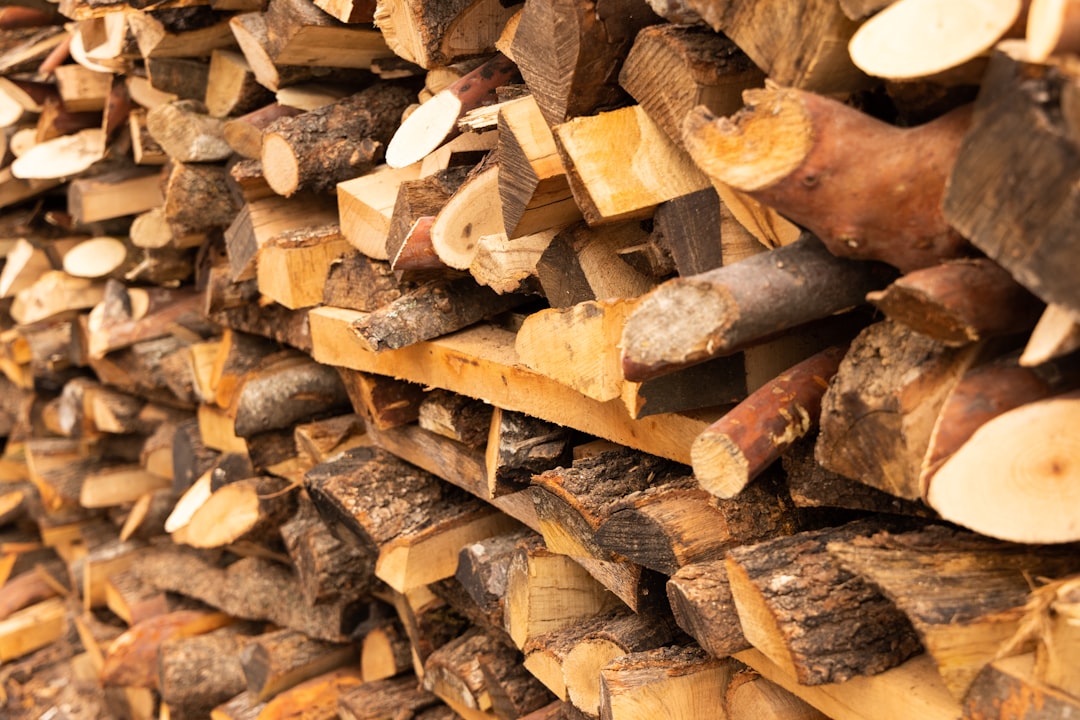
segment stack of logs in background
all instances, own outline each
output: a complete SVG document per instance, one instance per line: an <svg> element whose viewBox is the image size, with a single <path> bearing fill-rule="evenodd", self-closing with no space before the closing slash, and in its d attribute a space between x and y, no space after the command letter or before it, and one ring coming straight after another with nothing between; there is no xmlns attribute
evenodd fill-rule
<svg viewBox="0 0 1080 720"><path fill-rule="evenodd" d="M1080 375L1074 351L1080 344L1080 156L1080 1L679 0L17 0L0 9L0 435L0 712L5 718L254 719L859 719L1062 718L1080 714Z"/></svg>

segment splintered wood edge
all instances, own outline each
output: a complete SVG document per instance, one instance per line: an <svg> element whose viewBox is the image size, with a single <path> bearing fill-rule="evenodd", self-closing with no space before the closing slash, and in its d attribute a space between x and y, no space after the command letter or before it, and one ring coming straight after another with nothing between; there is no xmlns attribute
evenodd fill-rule
<svg viewBox="0 0 1080 720"><path fill-rule="evenodd" d="M929 77L964 64L991 49L994 45L1019 18L1022 0L903 0L894 3L863 24L855 33L849 43L850 56L857 67L872 76L899 80Z"/></svg>
<svg viewBox="0 0 1080 720"><path fill-rule="evenodd" d="M926 502L945 519L986 535L1007 541L1025 543L1059 543L1080 541L1080 523L1075 512L1080 502L1080 441L1063 430L1075 426L1080 416L1080 393L1074 392L1054 398L1027 404L998 416L979 428L970 439L936 471L926 492Z"/></svg>
<svg viewBox="0 0 1080 720"><path fill-rule="evenodd" d="M745 107L729 118L717 117L704 106L698 106L685 117L682 130L684 144L695 163L713 180L744 192L752 192L768 188L791 174L802 164L812 149L814 141L811 118L805 109L797 91L773 87L744 91Z"/></svg>
<svg viewBox="0 0 1080 720"><path fill-rule="evenodd" d="M403 168L421 160L441 145L456 132L458 119L462 111L462 103L455 94L449 91L444 91L437 94L411 113L399 127L387 147L385 155L386 164L393 168Z"/></svg>

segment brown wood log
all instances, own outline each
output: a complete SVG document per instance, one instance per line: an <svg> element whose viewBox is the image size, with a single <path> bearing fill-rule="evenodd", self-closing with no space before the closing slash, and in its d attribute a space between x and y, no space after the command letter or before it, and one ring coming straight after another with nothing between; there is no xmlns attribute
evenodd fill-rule
<svg viewBox="0 0 1080 720"><path fill-rule="evenodd" d="M724 657L749 648L750 644L743 632L728 578L725 560L714 561L685 565L672 575L667 584L667 594L675 621L682 630L694 638L708 652L715 657Z"/></svg>
<svg viewBox="0 0 1080 720"><path fill-rule="evenodd" d="M386 242L385 254L394 268L406 259L401 256L408 237L417 221L424 217L433 217L440 211L465 179L469 168L460 167L449 169L423 178L402 181L398 186L397 196L390 219Z"/></svg>
<svg viewBox="0 0 1080 720"><path fill-rule="evenodd" d="M323 674L307 680L281 693L267 703L260 716L268 720L285 720L298 717L311 718L315 720L331 720L336 717L336 711L338 700L342 693L363 683L359 670L354 667L343 667Z"/></svg>
<svg viewBox="0 0 1080 720"><path fill-rule="evenodd" d="M256 262L259 249L278 235L313 225L330 224L336 222L336 207L328 196L303 193L290 198L272 196L246 202L225 232L226 247L234 281L241 281L256 277L257 270Z"/></svg>
<svg viewBox="0 0 1080 720"><path fill-rule="evenodd" d="M746 639L801 683L811 685L842 681L858 675L871 675L887 670L919 652L921 645L908 619L871 586L840 567L825 551L829 542L872 534L882 527L879 523L859 521L839 528L805 532L729 551L727 562L728 580Z"/></svg>
<svg viewBox="0 0 1080 720"><path fill-rule="evenodd" d="M172 159L185 163L222 161L232 154L232 150L224 139L222 119L208 115L205 103L193 100L180 100L175 102L163 104L150 111L147 116L147 127L152 136Z"/></svg>
<svg viewBox="0 0 1080 720"><path fill-rule="evenodd" d="M536 265L536 274L544 294L552 307L565 308L584 301L617 298L635 298L647 292L655 286L655 282L619 259L618 252L628 247L640 244L649 237L637 221L591 228L582 222L562 230L547 246Z"/></svg>
<svg viewBox="0 0 1080 720"><path fill-rule="evenodd" d="M257 720L259 714L265 707L265 703L256 701L250 693L244 691L213 709L210 714L210 720Z"/></svg>
<svg viewBox="0 0 1080 720"><path fill-rule="evenodd" d="M514 77L517 69L513 62L500 53L496 53L492 58L439 92L407 117L394 134L386 149L386 163L393 168L403 168L424 159L427 155L458 135L458 121L466 112L482 105L489 104L496 99L495 91Z"/></svg>
<svg viewBox="0 0 1080 720"><path fill-rule="evenodd" d="M893 320L904 324L921 333L955 346L998 335L1020 332L1031 328L1043 306L1037 299L1015 281L1001 266L985 258L951 261L908 273L883 290L867 294L867 299Z"/></svg>
<svg viewBox="0 0 1080 720"><path fill-rule="evenodd" d="M458 274L443 263L438 257L432 245L430 232L434 221L434 216L425 216L416 219L404 235L400 245L392 255L391 265L396 275L404 279L420 281Z"/></svg>
<svg viewBox="0 0 1080 720"><path fill-rule="evenodd" d="M481 540L463 547L459 553L458 564L455 577L489 624L498 628L505 628L504 607L509 575L509 566L518 546L522 541L535 536L531 531L517 531Z"/></svg>
<svg viewBox="0 0 1080 720"><path fill-rule="evenodd" d="M6 619L15 613L39 602L44 601L59 595L58 589L62 589L64 585L59 585L52 577L51 573L43 567L25 571L9 579L0 590L0 620Z"/></svg>
<svg viewBox="0 0 1080 720"><path fill-rule="evenodd" d="M498 156L493 153L473 169L466 179L436 215L429 232L432 248L443 263L454 269L467 270L476 256L479 239L484 236L502 233L504 229L499 208L498 183L499 171Z"/></svg>
<svg viewBox="0 0 1080 720"><path fill-rule="evenodd" d="M205 100L207 110L212 117L222 118L245 115L264 107L273 100L270 90L259 84L249 64L242 54L231 50L218 48L213 50L211 54L206 96ZM231 31L227 30L231 41L233 37Z"/></svg>
<svg viewBox="0 0 1080 720"><path fill-rule="evenodd" d="M373 311L390 304L415 287L413 282L397 280L388 261L372 259L358 252L342 256L332 263L325 280L323 304L366 312Z"/></svg>
<svg viewBox="0 0 1080 720"><path fill-rule="evenodd" d="M828 716L754 670L745 667L734 673L724 692L723 706L729 720L746 720L767 716L783 717L792 720L825 720Z"/></svg>
<svg viewBox="0 0 1080 720"><path fill-rule="evenodd" d="M816 449L817 460L826 468L907 500L920 499L919 470L939 411L947 395L975 360L976 347L954 349L915 333L896 323L887 321L870 326L855 339L822 402L821 428Z"/></svg>
<svg viewBox="0 0 1080 720"><path fill-rule="evenodd" d="M220 547L242 541L261 543L277 537L279 525L294 513L296 506L295 492L289 492L289 482L270 476L260 476L229 483L216 490L190 518L183 535L185 543L194 547L205 548Z"/></svg>
<svg viewBox="0 0 1080 720"><path fill-rule="evenodd" d="M387 240L400 186L405 181L418 180L420 173L420 163L414 163L403 168L391 168L385 165L380 165L366 175L341 182L337 188L340 220L342 231L348 241L361 253L371 259L387 260Z"/></svg>
<svg viewBox="0 0 1080 720"><path fill-rule="evenodd" d="M973 720L999 720L1009 716L1020 720L1047 720L1075 713L1079 708L1075 697L1038 682L1033 676L1034 657L1031 653L999 660L988 665L978 676L963 704L964 717Z"/></svg>
<svg viewBox="0 0 1080 720"><path fill-rule="evenodd" d="M669 280L643 299L625 325L622 340L624 373L627 379L641 381L746 347L782 331L860 304L866 292L881 286L888 274L882 267L833 257L814 237L808 235L796 243L697 276ZM681 316L690 307L717 321L704 328L700 322L673 324L672 312ZM785 302L764 301L764 297L782 297Z"/></svg>
<svg viewBox="0 0 1080 720"><path fill-rule="evenodd" d="M290 520L280 526L281 535L299 578L304 598L309 605L331 603L343 598L359 598L373 590L376 584L374 573L374 558L335 537L305 494L298 499L298 510Z"/></svg>
<svg viewBox="0 0 1080 720"><path fill-rule="evenodd" d="M234 41L228 25L228 16L214 12L204 5L162 12L133 12L126 19L129 33L133 35L140 55L144 58L157 57L203 57L209 55L214 49L231 46Z"/></svg>
<svg viewBox="0 0 1080 720"><path fill-rule="evenodd" d="M344 642L369 610L367 606L345 601L311 607L304 605L298 581L290 570L269 560L254 557L242 559L223 569L215 567L199 557L176 550L145 553L137 565L136 572L159 588L180 593L200 600L238 618L270 621L281 627L297 630L314 638L334 642Z"/></svg>
<svg viewBox="0 0 1080 720"><path fill-rule="evenodd" d="M428 69L445 66L468 58L494 52L495 43L508 20L519 8L520 3L498 3L487 0L456 0L436 8L418 2L406 0L383 0L376 4L374 19L395 54L411 62Z"/></svg>
<svg viewBox="0 0 1080 720"><path fill-rule="evenodd" d="M399 85L381 82L333 104L295 117L278 119L265 129L261 156L266 180L276 192L287 197L302 189L323 192L333 190L338 182L364 174L377 165L398 124L401 114L410 101L410 91Z"/></svg>
<svg viewBox="0 0 1080 720"><path fill-rule="evenodd" d="M435 706L440 701L435 695L421 688L416 676L404 675L399 677L369 682L348 690L339 697L338 713L347 720L416 720L425 709Z"/></svg>
<svg viewBox="0 0 1080 720"><path fill-rule="evenodd" d="M517 412L494 408L486 441L485 461L488 493L491 497L498 497L521 489L528 485L533 475L552 469L568 460L572 435L567 429Z"/></svg>
<svg viewBox="0 0 1080 720"><path fill-rule="evenodd" d="M1021 366L1032 367L1065 356L1080 347L1080 328L1073 314L1061 305L1049 304L1036 324L1019 360Z"/></svg>
<svg viewBox="0 0 1080 720"><path fill-rule="evenodd" d="M837 370L846 349L832 347L801 362L757 390L708 428L695 440L691 450L694 474L702 488L722 499L735 497L759 474L779 458L784 450L814 427L821 412L821 401L831 378Z"/></svg>
<svg viewBox="0 0 1080 720"><path fill-rule="evenodd" d="M336 224L317 226L311 226L280 234L272 238L258 249L256 260L256 276L259 293L289 309L299 309L319 304L324 296L324 282L331 266L336 259L350 253L352 249L342 236Z"/></svg>
<svg viewBox="0 0 1080 720"><path fill-rule="evenodd" d="M951 693L961 701L981 669L998 656L1002 646L1017 634L1030 589L1027 577L1061 577L1077 569L1073 554L1052 548L1032 548L1004 543L965 532L933 526L921 531L895 534L885 533L828 544L829 553L848 570L874 585L908 616ZM939 582L915 588L913 577L939 576Z"/></svg>
<svg viewBox="0 0 1080 720"><path fill-rule="evenodd" d="M600 698L599 717L603 720L630 720L655 714L694 717L712 716L724 705L725 691L728 687L734 664L731 660L713 658L699 648L688 646L673 646L628 655L614 660L602 669L600 675Z"/></svg>
<svg viewBox="0 0 1080 720"><path fill-rule="evenodd" d="M300 109L274 102L259 107L252 109L245 114L226 120L223 129L224 139L234 151L246 158L258 160L261 158L263 129L282 117L292 117L303 113Z"/></svg>
<svg viewBox="0 0 1080 720"><path fill-rule="evenodd" d="M339 20L346 23L365 23L373 21L376 4L375 0L317 0L316 5L326 13Z"/></svg>
<svg viewBox="0 0 1080 720"><path fill-rule="evenodd" d="M266 359L258 368L246 374L229 408L229 415L234 421L235 432L239 437L249 438L259 433L285 428L319 413L331 414L344 409L342 404L346 399L340 377L334 369L317 363L301 353L290 351Z"/></svg>
<svg viewBox="0 0 1080 720"><path fill-rule="evenodd" d="M696 109L684 122L684 138L691 155L709 176L773 207L819 236L830 250L840 256L884 261L906 272L969 253L965 240L945 222L941 209L945 186L970 123L971 109L966 106L916 128L899 129L825 97L793 89L768 88L745 93L746 108L728 119L718 118L707 110ZM821 216L820 207L844 208L855 188L881 203L861 203L857 210ZM746 152L758 137L802 139L755 155ZM862 163L850 163L849 144L860 142L859 157L876 158L873 177L866 177Z"/></svg>
<svg viewBox="0 0 1080 720"><path fill-rule="evenodd" d="M387 618L367 632L364 637L361 650L361 673L366 683L393 677L412 669L412 648L403 625L399 618Z"/></svg>
<svg viewBox="0 0 1080 720"><path fill-rule="evenodd" d="M212 708L244 690L244 678L238 656L241 645L242 626L230 626L207 634L188 638L173 638L162 643L158 661L159 686L163 702L169 705L171 717L194 718L207 716Z"/></svg>
<svg viewBox="0 0 1080 720"><path fill-rule="evenodd" d="M605 5L565 3L531 3L524 9L511 45L511 53L520 65L522 75L537 101L549 125L554 126L569 119L623 103L626 96L617 83L618 72L637 32L642 28L660 21L642 0Z"/></svg>
<svg viewBox="0 0 1080 720"><path fill-rule="evenodd" d="M172 639L194 637L232 624L232 620L222 613L197 610L181 610L148 618L132 625L129 629L121 634L109 645L98 677L103 686L159 689L158 658L162 645Z"/></svg>
<svg viewBox="0 0 1080 720"><path fill-rule="evenodd" d="M698 12L706 24L734 40L773 81L781 85L796 87L823 93L844 93L866 86L869 81L853 64L845 49L858 25L843 14L839 3L826 0L810 0L763 8L759 3L748 5L727 2L713 3L702 0L688 0L689 7ZM804 32L803 18L815 18L816 32ZM763 24L760 20L762 12L768 12L771 22Z"/></svg>
<svg viewBox="0 0 1080 720"><path fill-rule="evenodd" d="M325 519L341 528L362 545L379 548L375 574L400 592L453 575L460 547L466 543L511 528L513 521L459 490L448 486L429 473L409 465L387 452L376 448L356 448L314 468L306 474L307 490ZM394 477L395 497L385 495L388 487L380 486L379 478ZM395 495L407 489L411 496L409 507L403 507Z"/></svg>
<svg viewBox="0 0 1080 720"><path fill-rule="evenodd" d="M368 427L383 430L414 422L418 419L420 405L425 394L424 388L418 384L397 380L381 375L364 373L343 368L338 369L354 410L365 418Z"/></svg>
<svg viewBox="0 0 1080 720"><path fill-rule="evenodd" d="M1079 392L1073 391L1025 404L999 415L983 425L935 473L926 492L926 502L944 518L991 536L1015 542L1072 542L1076 533L1063 511L1070 503L1072 465L1067 459L1070 452L1058 444L1065 438L1050 430L1076 410ZM986 477L976 493L971 484L973 479L992 467L993 471ZM1037 457L1030 454L1030 448L1036 446L1033 437L1039 437ZM1058 488L1052 494L1046 490L1051 486Z"/></svg>
<svg viewBox="0 0 1080 720"><path fill-rule="evenodd" d="M992 259L998 262L1022 284L1045 301L1061 304L1076 312L1080 307L1074 288L1064 280L1071 274L1071 258L1062 252L1056 237L1059 228L1067 227L1076 211L1076 199L1061 191L1071 182L1072 164L1066 160L1075 152L1067 130L1058 119L1059 89L1072 82L1046 66L1023 61L1016 48L1006 48L994 52L976 108L976 119L961 148L944 200L945 218ZM994 181L994 173L1007 166L1021 184L1009 189ZM978 180L970 175L973 171L981 174ZM1030 129L1018 135L1020 127Z"/></svg>
<svg viewBox="0 0 1080 720"><path fill-rule="evenodd" d="M470 624L468 620L454 609L448 602L433 593L429 587L425 586L402 593L394 593L392 599L396 612L404 627L411 646L414 671L423 674L423 666L430 654L443 645L467 630Z"/></svg>
<svg viewBox="0 0 1080 720"><path fill-rule="evenodd" d="M646 567L669 576L688 564L721 559L727 550L736 546L794 532L799 526L798 520L779 483L769 478L750 486L735 500L720 500L699 487L693 477L687 476L650 488L630 493L612 505L593 536L597 545Z"/></svg>
<svg viewBox="0 0 1080 720"><path fill-rule="evenodd" d="M271 0L265 12L268 38L267 49L275 64L368 69L375 58L393 55L382 36L375 28L340 23L313 4L288 0Z"/></svg>
<svg viewBox="0 0 1080 720"><path fill-rule="evenodd" d="M524 298L517 295L499 295L490 289L477 285L470 277L447 281L435 281L421 286L382 308L372 311L352 324L353 331L369 350L376 352L388 349L397 349L444 335L471 325L483 319L513 308L524 302Z"/></svg>
<svg viewBox="0 0 1080 720"><path fill-rule="evenodd" d="M305 681L356 661L357 648L350 644L335 644L310 638L302 633L287 629L266 633L247 640L239 651L239 658L248 691L259 701L266 701L278 694Z"/></svg>
<svg viewBox="0 0 1080 720"><path fill-rule="evenodd" d="M1057 581L1051 582L1033 592L1028 601L1026 621L1035 616L1043 620L1036 639L1036 679L1076 697L1078 684L1072 649L1076 635L1077 597L1077 576L1073 575Z"/></svg>

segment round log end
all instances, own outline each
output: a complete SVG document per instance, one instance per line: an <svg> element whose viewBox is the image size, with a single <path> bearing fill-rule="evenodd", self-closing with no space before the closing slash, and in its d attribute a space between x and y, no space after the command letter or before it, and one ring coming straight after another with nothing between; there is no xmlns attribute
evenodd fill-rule
<svg viewBox="0 0 1080 720"><path fill-rule="evenodd" d="M695 477L702 488L711 494L722 499L730 499L739 494L751 481L749 462L741 448L725 434L711 432L707 430L697 437L691 446L691 461Z"/></svg>
<svg viewBox="0 0 1080 720"><path fill-rule="evenodd" d="M462 111L461 101L453 94L448 92L440 92L411 113L402 123L387 146L385 158L387 165L393 168L402 168L419 161L457 134L457 123Z"/></svg>
<svg viewBox="0 0 1080 720"><path fill-rule="evenodd" d="M300 162L289 143L280 135L271 133L265 136L263 143L261 160L263 168L264 178L273 190L280 195L289 197L298 190L300 182Z"/></svg>
<svg viewBox="0 0 1080 720"><path fill-rule="evenodd" d="M64 271L73 276L91 279L103 278L122 266L127 258L127 249L123 242L116 238L103 236L92 238L82 242L65 254L62 262Z"/></svg>

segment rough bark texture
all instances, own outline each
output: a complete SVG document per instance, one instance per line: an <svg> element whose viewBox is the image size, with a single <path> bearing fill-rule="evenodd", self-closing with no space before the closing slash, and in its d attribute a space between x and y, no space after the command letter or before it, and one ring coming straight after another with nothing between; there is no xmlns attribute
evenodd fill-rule
<svg viewBox="0 0 1080 720"><path fill-rule="evenodd" d="M684 566L674 573L667 584L667 593L675 621L683 631L693 637L707 651L715 657L723 657L752 647L743 632L727 576L725 560L714 561Z"/></svg>

